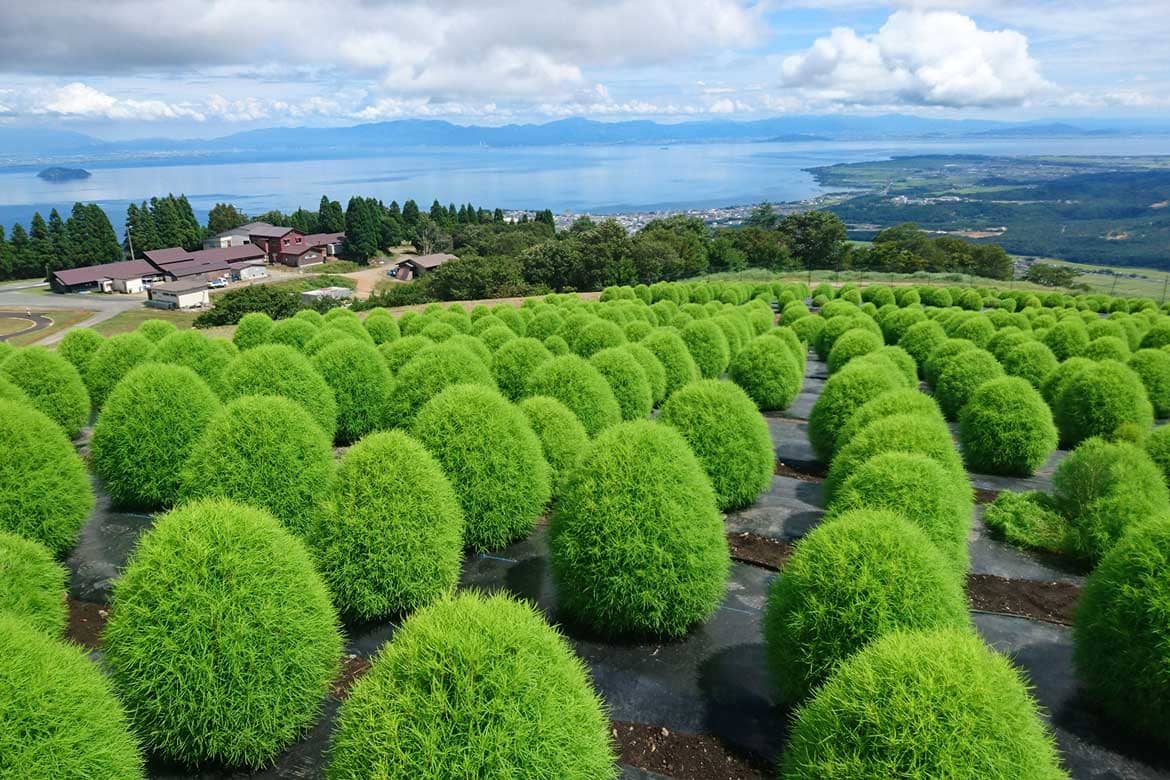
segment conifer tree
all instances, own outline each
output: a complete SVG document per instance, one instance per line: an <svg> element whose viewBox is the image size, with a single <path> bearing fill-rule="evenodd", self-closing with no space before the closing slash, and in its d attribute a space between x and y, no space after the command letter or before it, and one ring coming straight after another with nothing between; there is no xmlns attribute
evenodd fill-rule
<svg viewBox="0 0 1170 780"><path fill-rule="evenodd" d="M19 223L14 223L12 230L10 248L12 260L12 277L18 279L33 278L44 270L38 271L36 267L27 263L29 237L24 227Z"/></svg>
<svg viewBox="0 0 1170 780"><path fill-rule="evenodd" d="M418 205L413 199L409 199L403 204L402 211L402 216L404 224L408 230L412 230L417 225L420 215Z"/></svg>
<svg viewBox="0 0 1170 780"><path fill-rule="evenodd" d="M57 270L62 266L58 264L58 259L54 251L46 223L40 213L36 211L30 223L28 248L25 262L31 267L46 275L53 270Z"/></svg>
<svg viewBox="0 0 1170 780"><path fill-rule="evenodd" d="M3 225L0 225L0 278L5 279L12 278L13 263L12 252L11 248L6 239Z"/></svg>
<svg viewBox="0 0 1170 780"><path fill-rule="evenodd" d="M65 225L57 209L53 208L50 212L48 223L49 240L52 244L54 253L58 259L59 267L64 267L71 260L74 255Z"/></svg>

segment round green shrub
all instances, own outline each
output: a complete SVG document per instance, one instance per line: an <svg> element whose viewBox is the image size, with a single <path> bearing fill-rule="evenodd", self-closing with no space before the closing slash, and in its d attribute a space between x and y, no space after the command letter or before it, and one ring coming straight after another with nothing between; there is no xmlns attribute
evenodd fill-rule
<svg viewBox="0 0 1170 780"><path fill-rule="evenodd" d="M636 343L628 343L620 348L632 356L638 363L646 377L651 391L652 404L656 406L664 400L666 389L666 373L662 364L652 352L640 344Z"/></svg>
<svg viewBox="0 0 1170 780"><path fill-rule="evenodd" d="M348 320L358 322L360 322L355 312L350 309L343 306L338 306L330 309L322 315L324 322L329 323L344 321Z"/></svg>
<svg viewBox="0 0 1170 780"><path fill-rule="evenodd" d="M925 320L910 327L896 344L907 351L919 366L924 366L931 354L948 339L945 331L936 320Z"/></svg>
<svg viewBox="0 0 1170 780"><path fill-rule="evenodd" d="M846 333L857 328L868 330L881 338L881 329L872 318L859 314L845 314L828 318L815 346L819 357L826 361L837 340Z"/></svg>
<svg viewBox="0 0 1170 780"><path fill-rule="evenodd" d="M67 623L65 584L67 575L65 569L55 561L50 550L42 544L0 529L0 614L7 612L24 620L34 627L54 637L60 637Z"/></svg>
<svg viewBox="0 0 1170 780"><path fill-rule="evenodd" d="M44 414L25 404L0 400L0 528L45 545L56 555L71 547L94 506L93 491L82 461L59 426Z"/></svg>
<svg viewBox="0 0 1170 780"><path fill-rule="evenodd" d="M1163 425L1156 428L1145 438L1144 446L1148 454L1161 470L1166 481L1170 485L1170 426Z"/></svg>
<svg viewBox="0 0 1170 780"><path fill-rule="evenodd" d="M420 330L419 334L435 342L442 342L460 333L457 329L449 323L430 318L431 320ZM485 343L494 348L508 339L514 338L515 334L506 328L501 327L500 329L491 329L486 332L488 339Z"/></svg>
<svg viewBox="0 0 1170 780"><path fill-rule="evenodd" d="M490 370L469 351L457 345L444 342L430 346L421 351L399 370L397 377L397 385L392 404L392 419L398 427L406 427L426 402L448 387L458 384L476 384L495 389L495 381Z"/></svg>
<svg viewBox="0 0 1170 780"><path fill-rule="evenodd" d="M837 445L838 449L848 443L855 434L871 422L881 418L897 414L910 414L930 417L940 422L944 421L941 411L933 398L915 389L904 388L885 392L860 406L850 416L837 434Z"/></svg>
<svg viewBox="0 0 1170 780"><path fill-rule="evenodd" d="M432 454L443 468L457 493L465 520L465 545L480 551L500 548L528 534L550 498L550 471L542 453L541 443L530 427L524 414L493 389L481 385L459 384L447 388L426 403L418 412L412 429L415 436Z"/></svg>
<svg viewBox="0 0 1170 780"><path fill-rule="evenodd" d="M378 349L390 370L395 373L421 351L433 343L430 339L419 335L407 335L399 339L380 345Z"/></svg>
<svg viewBox="0 0 1170 780"><path fill-rule="evenodd" d="M953 778L957 780L978 780L986 778L1028 778L1032 780L1064 780L1067 776L1060 766L1058 754L1024 680L1008 659L989 648L974 632L960 628L929 631L898 631L879 638L843 662L811 699L797 711L780 772L786 780L824 780L832 778Z"/></svg>
<svg viewBox="0 0 1170 780"><path fill-rule="evenodd" d="M111 393L95 425L90 447L92 467L117 505L149 509L173 505L179 490L180 470L220 404L210 387L189 368L148 362L132 369Z"/></svg>
<svg viewBox="0 0 1170 780"><path fill-rule="evenodd" d="M157 343L167 336L179 330L174 324L167 321L156 319L149 319L142 322L135 330L153 342Z"/></svg>
<svg viewBox="0 0 1170 780"><path fill-rule="evenodd" d="M433 779L463 777L565 778L575 780L601 780L617 776L603 704L591 687L588 670L566 641L534 608L503 595L465 593L422 609L408 618L377 654L368 673L357 682L341 709L332 742L326 776L332 780L365 777ZM433 683L438 675L445 681L440 689Z"/></svg>
<svg viewBox="0 0 1170 780"><path fill-rule="evenodd" d="M777 410L787 408L800 392L804 378L801 364L782 341L774 337L762 336L753 339L735 355L731 362L728 373L730 379L741 387L761 410Z"/></svg>
<svg viewBox="0 0 1170 780"><path fill-rule="evenodd" d="M970 341L980 348L984 348L995 334L997 330L990 320L982 316L972 316L960 324L954 331L954 337Z"/></svg>
<svg viewBox="0 0 1170 780"><path fill-rule="evenodd" d="M31 407L33 406L27 395L18 387L0 374L0 400L17 402Z"/></svg>
<svg viewBox="0 0 1170 780"><path fill-rule="evenodd" d="M220 376L219 392L224 401L252 395L282 396L300 404L311 416L331 440L337 428L337 404L332 390L306 357L287 345L267 344L242 352L223 369Z"/></svg>
<svg viewBox="0 0 1170 780"><path fill-rule="evenodd" d="M494 366L494 357L492 351L478 338L469 334L459 333L446 340L446 342L454 346L462 347L470 352L486 367L490 369Z"/></svg>
<svg viewBox="0 0 1170 780"><path fill-rule="evenodd" d="M878 363L860 363L849 365L830 377L811 411L808 424L808 435L814 451L822 461L828 462L837 448L836 441L838 432L861 405L888 391L906 388L905 377L892 366Z"/></svg>
<svg viewBox="0 0 1170 780"><path fill-rule="evenodd" d="M57 346L56 352L76 368L80 375L84 377L88 364L93 355L106 339L88 326L69 329ZM4 359L0 355L0 363Z"/></svg>
<svg viewBox="0 0 1170 780"><path fill-rule="evenodd" d="M980 384L959 414L959 438L966 463L971 470L982 473L1021 476L1029 476L1047 460L1058 444L1058 437L1051 411L1038 391L1024 379L1013 377L1000 377Z"/></svg>
<svg viewBox="0 0 1170 780"><path fill-rule="evenodd" d="M1027 340L1007 350L1002 359L1002 366L1008 375L1022 378L1037 388L1042 388L1044 384L1060 364L1050 349L1040 341Z"/></svg>
<svg viewBox="0 0 1170 780"><path fill-rule="evenodd" d="M982 517L986 526L1011 543L1024 548L1059 554L1067 552L1067 531L1068 521L1056 511L1051 498L1046 494L1035 491L1016 493L1005 491L1000 493L992 503L985 506Z"/></svg>
<svg viewBox="0 0 1170 780"><path fill-rule="evenodd" d="M1109 442L1099 438L1084 440L1057 468L1053 477L1053 504L1069 520L1068 539L1073 552L1090 561L1098 560L1131 528L1152 517L1170 512L1170 493L1159 469L1142 448L1129 442Z"/></svg>
<svg viewBox="0 0 1170 780"><path fill-rule="evenodd" d="M1031 337L1019 328L1014 326L1006 326L997 331L987 342L984 347L1003 363L1005 358L1012 350L1021 345L1032 341Z"/></svg>
<svg viewBox="0 0 1170 780"><path fill-rule="evenodd" d="M770 587L762 621L767 665L783 701L795 704L804 700L829 677L835 667L872 641L897 630L968 629L968 604L959 579L922 532L895 512L861 509L847 513L814 529L796 545L795 551Z"/></svg>
<svg viewBox="0 0 1170 780"><path fill-rule="evenodd" d="M982 349L974 349L961 352L961 357L949 361L939 376L935 391L935 396L945 416L952 420L957 419L961 410L965 407L979 387L986 382L1002 377L1004 373L1002 367L992 354Z"/></svg>
<svg viewBox="0 0 1170 780"><path fill-rule="evenodd" d="M423 446L401 431L370 434L347 451L340 462L329 512L309 532L308 538L318 567L340 612L366 620L410 612L454 591L460 573L463 545L463 519L457 496L438 463Z"/></svg>
<svg viewBox="0 0 1170 780"><path fill-rule="evenodd" d="M1093 366L1094 362L1086 358L1075 357L1061 363L1049 374L1040 387L1042 394L1047 402L1054 410L1059 398L1068 382L1082 369Z"/></svg>
<svg viewBox="0 0 1170 780"><path fill-rule="evenodd" d="M375 344L379 345L397 340L401 335L397 320L388 312L384 309L374 309L367 316L362 324L374 340Z"/></svg>
<svg viewBox="0 0 1170 780"><path fill-rule="evenodd" d="M679 430L704 468L714 489L718 508L725 511L749 506L771 485L776 459L768 426L751 398L736 383L720 380L701 380L685 387L674 394L662 408L658 420Z"/></svg>
<svg viewBox="0 0 1170 780"><path fill-rule="evenodd" d="M830 518L861 509L882 510L899 513L924 533L944 558L947 570L959 581L965 576L968 564L967 539L971 528L973 509L972 493L967 481L929 456L915 452L889 451L877 454L861 463L835 492L828 506Z"/></svg>
<svg viewBox="0 0 1170 780"><path fill-rule="evenodd" d="M91 401L95 409L99 409L116 384L134 367L150 359L154 349L154 343L139 333L123 333L111 337L95 352L89 364L85 377Z"/></svg>
<svg viewBox="0 0 1170 780"><path fill-rule="evenodd" d="M616 425L597 437L558 500L550 525L549 539L553 575L562 608L575 619L605 633L681 636L689 627L711 615L723 598L731 566L722 519L716 507L714 493L702 467L679 432L670 426L639 420Z"/></svg>
<svg viewBox="0 0 1170 780"><path fill-rule="evenodd" d="M543 340L555 334L563 324L565 318L554 308L550 307L537 313L526 329L526 335L539 340Z"/></svg>
<svg viewBox="0 0 1170 780"><path fill-rule="evenodd" d="M0 724L0 756L4 757L0 769L6 778L49 778L64 780L137 780L146 776L137 742L129 730L126 715L102 673L81 648L54 639L17 615L0 611Z"/></svg>
<svg viewBox="0 0 1170 780"><path fill-rule="evenodd" d="M639 343L651 351L663 366L666 376L666 386L664 399L669 397L674 391L699 378L698 369L685 343L675 330L667 328L660 328L648 335Z"/></svg>
<svg viewBox="0 0 1170 780"><path fill-rule="evenodd" d="M501 392L512 401L519 401L526 393L528 380L533 371L539 366L552 359L553 355L539 340L529 337L524 337L511 340L505 344L496 352L492 365L492 373Z"/></svg>
<svg viewBox="0 0 1170 780"><path fill-rule="evenodd" d="M605 377L588 361L576 355L565 355L556 357L542 364L529 376L528 393L532 395L547 395L560 401L577 415L591 436L621 421L621 407Z"/></svg>
<svg viewBox="0 0 1170 780"><path fill-rule="evenodd" d="M1160 348L1170 345L1170 320L1164 319L1152 325L1142 338L1140 344L1140 348Z"/></svg>
<svg viewBox="0 0 1170 780"><path fill-rule="evenodd" d="M559 496L571 473L581 461L589 445L589 437L578 417L560 402L547 396L531 396L520 401L518 407L524 412L533 431L540 441L544 456L551 469L550 478L554 496Z"/></svg>
<svg viewBox="0 0 1170 780"><path fill-rule="evenodd" d="M848 331L836 340L827 358L828 369L831 375L844 367L848 362L857 357L875 352L883 346L882 337L866 329L856 328Z"/></svg>
<svg viewBox="0 0 1170 780"><path fill-rule="evenodd" d="M324 348L342 341L355 342L359 340L349 331L327 325L317 330L314 336L306 343L300 351L310 357L315 355Z"/></svg>
<svg viewBox="0 0 1170 780"><path fill-rule="evenodd" d="M373 338L354 314L347 309L333 309L329 311L348 311L350 315L330 318L326 316L320 330L334 330L346 333L356 339L372 346L376 346Z"/></svg>
<svg viewBox="0 0 1170 780"><path fill-rule="evenodd" d="M124 573L115 583L111 616L104 633L106 666L137 731L157 754L189 764L212 760L231 766L258 767L266 763L314 722L340 665L342 638L329 594L304 546L263 510L222 500L193 501L162 516L139 542Z"/></svg>
<svg viewBox="0 0 1170 780"><path fill-rule="evenodd" d="M1153 409L1140 378L1132 369L1114 360L1090 364L1077 371L1065 382L1054 407L1054 414L1062 443L1071 446L1093 436L1111 437L1122 424L1131 423L1143 431L1151 429L1154 421Z"/></svg>
<svg viewBox="0 0 1170 780"><path fill-rule="evenodd" d="M274 324L270 316L262 312L250 312L242 316L237 325L232 341L241 350L246 350L267 342Z"/></svg>
<svg viewBox="0 0 1170 780"><path fill-rule="evenodd" d="M321 332L321 327L304 319L294 317L277 321L269 331L267 342L271 344L279 344L292 347L305 353L307 345Z"/></svg>
<svg viewBox="0 0 1170 780"><path fill-rule="evenodd" d="M29 403L58 425L70 439L74 438L88 421L90 413L90 397L81 376L75 368L63 358L43 348L34 346L16 350L0 363L0 376L14 385L22 392Z"/></svg>
<svg viewBox="0 0 1170 780"><path fill-rule="evenodd" d="M345 340L324 347L312 357L312 364L332 390L337 404L337 427L336 438L343 443L355 442L365 434L388 427L391 403L395 390L394 378L375 347L355 340Z"/></svg>
<svg viewBox="0 0 1170 780"><path fill-rule="evenodd" d="M547 349L555 356L565 355L570 354L570 349L568 344L563 337L557 334L553 334L545 338L542 342Z"/></svg>
<svg viewBox="0 0 1170 780"><path fill-rule="evenodd" d="M917 387L918 383L917 365L911 356L899 346L884 346L872 352L860 356L856 359L862 363L885 363L896 369L905 379L906 385L912 387Z"/></svg>
<svg viewBox="0 0 1170 780"><path fill-rule="evenodd" d="M978 349L974 344L966 340L954 339L948 339L934 349L922 364L922 377L930 387L936 387L942 372L958 356L968 351Z"/></svg>
<svg viewBox="0 0 1170 780"><path fill-rule="evenodd" d="M311 309L301 309L293 315L294 318L304 320L319 328L323 327L326 323L326 319L321 312Z"/></svg>
<svg viewBox="0 0 1170 780"><path fill-rule="evenodd" d="M895 308L879 320L884 343L897 344L910 328L926 319L925 314L918 308L901 309Z"/></svg>
<svg viewBox="0 0 1170 780"><path fill-rule="evenodd" d="M319 428L300 404L279 396L247 396L229 403L211 419L181 470L179 496L183 500L211 497L231 499L268 510L294 533L303 534L320 517L328 497L333 476L333 455L330 437Z"/></svg>
<svg viewBox="0 0 1170 780"><path fill-rule="evenodd" d="M1135 371L1146 389L1148 397L1153 407L1155 416L1160 418L1170 416L1170 354L1160 349L1140 349L1128 359L1128 366Z"/></svg>
<svg viewBox="0 0 1170 780"><path fill-rule="evenodd" d="M1053 351L1057 359L1062 361L1080 354L1088 345L1089 339L1085 324L1078 318L1067 318L1059 322L1048 330L1041 340Z"/></svg>
<svg viewBox="0 0 1170 780"><path fill-rule="evenodd" d="M653 398L648 379L640 364L631 354L620 347L608 347L594 353L589 359L589 363L598 370L608 383L619 406L622 420L642 419L648 417L653 405Z"/></svg>
<svg viewBox="0 0 1170 780"><path fill-rule="evenodd" d="M583 327L573 340L572 345L574 351L583 357L587 358L601 349L620 346L627 342L624 332L620 326L607 320L595 319Z"/></svg>
<svg viewBox="0 0 1170 780"><path fill-rule="evenodd" d="M681 336L702 378L720 378L727 368L731 357L729 344L721 328L714 322L709 319L694 321L682 329Z"/></svg>
<svg viewBox="0 0 1170 780"><path fill-rule="evenodd" d="M193 371L212 387L216 386L223 370L234 356L215 342L195 330L175 331L158 342L150 358L151 362L168 364L187 367Z"/></svg>
<svg viewBox="0 0 1170 780"><path fill-rule="evenodd" d="M494 353L499 350L502 346L518 337L516 333L506 326L502 325L498 325L481 332L478 336L483 343Z"/></svg>
<svg viewBox="0 0 1170 780"><path fill-rule="evenodd" d="M814 344L819 338L821 332L825 325L825 320L818 316L810 316L798 320L788 325L804 344Z"/></svg>
<svg viewBox="0 0 1170 780"><path fill-rule="evenodd" d="M1074 621L1075 663L1078 678L1110 717L1164 746L1170 746L1170 683L1164 671L1170 666L1170 626L1165 619L1170 599L1170 518L1161 515L1127 531L1086 580Z"/></svg>
<svg viewBox="0 0 1170 780"><path fill-rule="evenodd" d="M1125 363L1129 360L1131 353L1127 343L1122 339L1115 337L1101 337L1091 341L1082 349L1079 355L1092 360L1114 360Z"/></svg>

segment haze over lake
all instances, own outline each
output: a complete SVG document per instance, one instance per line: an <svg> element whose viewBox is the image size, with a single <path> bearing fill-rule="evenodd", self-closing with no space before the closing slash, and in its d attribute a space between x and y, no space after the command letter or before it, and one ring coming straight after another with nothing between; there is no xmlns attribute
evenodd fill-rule
<svg viewBox="0 0 1170 780"><path fill-rule="evenodd" d="M804 169L837 163L884 159L895 155L964 153L998 155L1170 155L1170 136L1111 136L1107 137L918 140L889 142L835 141L768 143L570 146L491 148L414 148L395 154L361 158L271 162L235 162L170 165L148 160L115 164L81 163L94 174L89 179L56 183L42 181L30 168L0 170L0 223L8 228L18 220L26 225L35 210L45 215L55 206L64 216L75 201L96 202L105 209L120 232L127 203L169 193L186 193L201 220L216 202L229 202L254 215L276 208L289 213L300 206L315 210L322 194L344 202L352 194L402 202L412 197L425 208L434 199L493 208L605 213L728 206L764 201L782 202L807 199L825 192Z"/></svg>

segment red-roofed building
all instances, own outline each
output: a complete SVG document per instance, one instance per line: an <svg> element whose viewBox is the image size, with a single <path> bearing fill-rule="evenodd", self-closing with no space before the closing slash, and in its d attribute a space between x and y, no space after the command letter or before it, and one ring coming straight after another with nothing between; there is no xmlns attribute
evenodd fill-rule
<svg viewBox="0 0 1170 780"><path fill-rule="evenodd" d="M50 277L51 290L59 293L80 292L90 290L105 292L141 292L147 283L161 280L166 278L165 274L146 260L129 260L92 266L54 271Z"/></svg>

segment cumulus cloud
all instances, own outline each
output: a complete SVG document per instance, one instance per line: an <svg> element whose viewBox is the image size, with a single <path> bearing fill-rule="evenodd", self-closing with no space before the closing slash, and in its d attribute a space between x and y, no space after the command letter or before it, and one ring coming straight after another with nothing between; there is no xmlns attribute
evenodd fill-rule
<svg viewBox="0 0 1170 780"><path fill-rule="evenodd" d="M780 70L783 85L818 92L833 99L863 103L901 102L922 105L958 107L1020 105L1050 88L1029 52L1028 38L1014 30L981 30L973 19L955 12L910 10L893 13L875 35L862 36L850 28L835 28L829 36L817 39L810 49L783 59Z"/></svg>
<svg viewBox="0 0 1170 780"><path fill-rule="evenodd" d="M165 119L190 119L204 122L205 115L187 105L169 103L159 100L119 99L80 82L73 82L52 91L45 96L43 101L33 105L30 113L51 114L70 117L103 118L117 120L155 121Z"/></svg>

